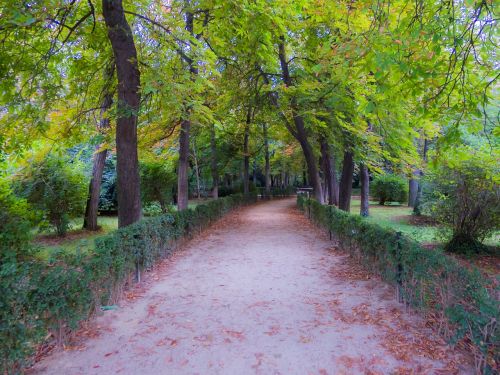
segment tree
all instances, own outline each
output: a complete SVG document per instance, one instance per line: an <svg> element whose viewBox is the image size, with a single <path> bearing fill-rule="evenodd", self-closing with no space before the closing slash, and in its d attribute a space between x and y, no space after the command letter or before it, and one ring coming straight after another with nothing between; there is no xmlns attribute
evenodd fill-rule
<svg viewBox="0 0 500 375"><path fill-rule="evenodd" d="M108 31L108 36L112 46L117 74L117 87L118 94L116 136L117 159L118 217L120 227L129 225L139 220L141 216L140 183L137 144L137 119L140 102L140 75L138 67L138 59L132 32L126 19L121 0L102 0L104 18Z"/></svg>
<svg viewBox="0 0 500 375"><path fill-rule="evenodd" d="M485 247L482 243L486 238L500 227L500 190L498 173L495 169L495 156L484 149L476 150L466 146L462 146L446 153L446 157L431 169L425 180L426 190L422 204L424 212L431 215L446 228L445 235L447 242L445 249L452 252L473 253L482 251Z"/></svg>
<svg viewBox="0 0 500 375"><path fill-rule="evenodd" d="M33 207L41 212L47 224L54 227L59 236L64 236L70 225L70 219L77 217L83 214L86 191L86 180L82 171L81 165L66 158L56 155L50 154L44 157L42 153L41 160L33 160L30 165L25 168L16 180L16 190L19 195L27 200Z"/></svg>
<svg viewBox="0 0 500 375"><path fill-rule="evenodd" d="M84 219L83 228L89 230L94 231L98 230L97 220L99 200L101 187L102 178L104 170L106 158L108 154L107 148L102 149L104 145L102 143L97 145L94 153L92 174L89 186L89 190ZM100 119L98 125L98 131L103 132L109 129L110 125L109 115L108 111L110 110L113 102L113 93L110 89L112 86L111 81L114 77L114 62L111 62L106 69L105 76L106 87L103 92L102 104L101 106Z"/></svg>
<svg viewBox="0 0 500 375"><path fill-rule="evenodd" d="M397 202L401 203L405 202L408 196L408 190L407 181L399 176L390 174L387 174L376 177L372 185L372 195L378 199L380 205L384 205L387 202Z"/></svg>
<svg viewBox="0 0 500 375"><path fill-rule="evenodd" d="M369 217L369 191L370 181L368 167L364 164L360 164L360 172L361 192L361 196L360 215L363 217Z"/></svg>
<svg viewBox="0 0 500 375"><path fill-rule="evenodd" d="M140 163L141 187L142 199L143 203L148 203L159 202L162 212L166 213L168 210L168 204L170 204L172 200L172 189L176 181L175 174L165 162L150 161Z"/></svg>

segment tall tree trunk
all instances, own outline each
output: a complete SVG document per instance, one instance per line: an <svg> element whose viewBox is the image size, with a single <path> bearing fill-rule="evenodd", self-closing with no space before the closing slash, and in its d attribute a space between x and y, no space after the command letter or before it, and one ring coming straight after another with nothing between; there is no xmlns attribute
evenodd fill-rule
<svg viewBox="0 0 500 375"><path fill-rule="evenodd" d="M338 181L336 167L335 158L332 154L331 157L330 161L331 165L332 171L332 175L333 203L331 204L338 206L339 204L339 183Z"/></svg>
<svg viewBox="0 0 500 375"><path fill-rule="evenodd" d="M191 122L190 120L183 119L181 122L181 128L179 138L179 149L178 172L178 191L177 206L179 211L184 210L188 208L189 190L188 172L189 168L189 138Z"/></svg>
<svg viewBox="0 0 500 375"><path fill-rule="evenodd" d="M368 169L365 164L361 164L360 167L361 192L361 198L360 215L364 217L368 217L369 215L369 173Z"/></svg>
<svg viewBox="0 0 500 375"><path fill-rule="evenodd" d="M417 216L421 214L421 208L420 206L422 198L422 185L420 182L418 185L417 195L414 206L414 212ZM422 153L422 158L424 162L427 162L428 141L427 139L426 139L425 138ZM420 176L418 177L422 178L423 176L423 172L424 171L420 170Z"/></svg>
<svg viewBox="0 0 500 375"><path fill-rule="evenodd" d="M253 160L253 174L252 179L254 187L257 188L257 161L255 157Z"/></svg>
<svg viewBox="0 0 500 375"><path fill-rule="evenodd" d="M408 207L414 207L417 199L417 196L419 187L419 183L417 179L420 173L420 170L415 170L412 177L409 181Z"/></svg>
<svg viewBox="0 0 500 375"><path fill-rule="evenodd" d="M294 119L295 125L297 130L296 134L297 134L296 138L301 146L303 152L307 167L307 173L309 182L312 186L314 195L318 202L323 203L323 199L321 183L316 159L311 145L309 142L302 117L295 114Z"/></svg>
<svg viewBox="0 0 500 375"><path fill-rule="evenodd" d="M291 107L295 129L288 127L292 134L298 141L301 146L307 166L309 183L312 185L315 198L321 203L323 203L323 197L321 183L316 159L311 145L308 136L305 126L303 117L298 112L298 106L295 98L292 98L290 105ZM288 61L286 56L285 43L283 35L280 39L278 55L280 62L282 79L287 87L292 87L293 83L289 71Z"/></svg>
<svg viewBox="0 0 500 375"><path fill-rule="evenodd" d="M339 208L345 211L350 212L350 204L352 192L352 184L354 168L353 153L350 151L345 151L344 154L342 172L339 190Z"/></svg>
<svg viewBox="0 0 500 375"><path fill-rule="evenodd" d="M244 195L249 195L249 158L250 160L249 151L249 134L251 118L251 107L249 106L245 125L244 134L244 150L243 148L244 160L243 181Z"/></svg>
<svg viewBox="0 0 500 375"><path fill-rule="evenodd" d="M217 150L216 143L215 124L213 124L211 128L211 137L210 141L211 145L211 164L212 186L212 196L214 199L218 199L218 189L219 179L217 163Z"/></svg>
<svg viewBox="0 0 500 375"><path fill-rule="evenodd" d="M264 143L265 151L265 193L266 197L270 197L271 186L270 165L270 156L269 145L268 132L267 125L263 124Z"/></svg>
<svg viewBox="0 0 500 375"><path fill-rule="evenodd" d="M116 132L117 166L117 179L118 221L119 227L127 226L139 220L141 216L140 183L137 146L137 118L140 102L139 88L141 83L136 50L131 29L125 17L121 0L102 0L103 14L114 55L118 82L118 101L117 105L118 113Z"/></svg>
<svg viewBox="0 0 500 375"><path fill-rule="evenodd" d="M189 184L188 180L189 176L188 172L189 166L189 143L191 123L190 115L191 107L189 104L185 110L184 117L181 122L181 129L179 137L179 155L178 178L178 199L177 206L179 211L184 210L188 208L189 190ZM193 13L188 11L185 17L185 29L190 35L194 37L194 18ZM198 69L194 60L186 55L183 55L185 60L188 64L191 78L194 82L196 76L198 73ZM191 41L187 42L189 49L192 47ZM186 5L189 5L190 1L186 1Z"/></svg>
<svg viewBox="0 0 500 375"><path fill-rule="evenodd" d="M331 162L332 160L330 154L330 149L327 141L325 137L320 138L321 157L323 165L323 169L325 176L325 182L327 193L328 203L331 205L336 205L337 203L335 191L334 178L334 173Z"/></svg>
<svg viewBox="0 0 500 375"><path fill-rule="evenodd" d="M102 143L96 146L93 158L93 165L92 176L89 185L89 191L86 205L83 228L92 231L98 230L98 225L97 221L100 190L105 163L108 152L108 149L102 149ZM110 127L110 122L106 112L111 108L113 101L113 93L108 89L111 87L110 83L113 78L114 72L114 61L107 67L104 78L107 86L101 104L100 119L97 128L99 132L103 132Z"/></svg>
<svg viewBox="0 0 500 375"><path fill-rule="evenodd" d="M201 197L201 193L200 174L198 160L196 150L196 145L194 141L193 144L193 157L195 173L197 188L197 198L200 199Z"/></svg>

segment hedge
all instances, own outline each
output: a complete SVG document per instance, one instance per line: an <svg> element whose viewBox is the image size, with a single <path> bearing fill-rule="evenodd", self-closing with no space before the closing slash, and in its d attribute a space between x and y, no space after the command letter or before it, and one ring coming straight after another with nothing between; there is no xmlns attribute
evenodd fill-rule
<svg viewBox="0 0 500 375"><path fill-rule="evenodd" d="M442 251L436 250L430 251L421 247L418 243L393 230L369 222L359 216L350 214L331 206L322 205L316 201L299 195L297 199L298 208L305 212L313 222L329 231L344 249L350 253L370 271L381 276L384 280L396 286L399 300L407 305L425 314L436 316L439 322L440 332L453 344L463 340L471 345L476 362L476 369L484 375L498 372L500 361L500 336L498 326L500 315L499 290L491 290L491 286L476 268L469 269L461 265L457 260L446 255Z"/></svg>
<svg viewBox="0 0 500 375"><path fill-rule="evenodd" d="M33 353L49 336L55 336L58 342L62 343L67 333L77 328L79 323L89 318L98 310L117 301L127 283L131 283L141 270L149 269L159 260L168 256L175 250L177 241L187 235L206 226L233 208L256 201L256 195L245 196L238 194L207 202L195 208L151 218L146 218L130 226L116 230L108 235L95 239L95 248L89 252L72 254L60 253L55 260L44 261L33 259L10 263L0 264L0 373L11 374L22 372L23 368L29 364Z"/></svg>

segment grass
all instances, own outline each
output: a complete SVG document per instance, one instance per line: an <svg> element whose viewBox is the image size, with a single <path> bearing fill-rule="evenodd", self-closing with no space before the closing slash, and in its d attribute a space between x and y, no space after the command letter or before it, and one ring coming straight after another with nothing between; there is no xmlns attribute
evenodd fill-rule
<svg viewBox="0 0 500 375"><path fill-rule="evenodd" d="M388 227L401 232L417 241L423 245L439 245L443 242L440 236L440 228L436 225L427 223L422 219L422 224L414 225L415 217L412 213L412 208L405 205L388 205L382 206L374 201L370 201L369 214L368 220L385 227ZM500 231L498 231L484 241L487 246L498 247L500 240ZM354 196L351 201L351 213L355 214L359 214L360 210L360 197Z"/></svg>
<svg viewBox="0 0 500 375"><path fill-rule="evenodd" d="M366 219L382 226L391 228L404 234L423 244L436 243L439 230L436 226L428 225L416 225L411 223L412 215L412 208L405 205L392 205L382 206L378 204L379 203L371 200L369 210L370 216ZM360 208L360 197L354 197L351 201L351 213L355 214L359 214Z"/></svg>
<svg viewBox="0 0 500 375"><path fill-rule="evenodd" d="M59 237L52 231L44 231L36 235L34 242L39 246L38 256L42 259L49 259L51 255L61 252L67 253L84 252L94 249L94 240L111 232L118 228L118 218L115 216L98 216L98 225L102 228L96 232L85 231L81 229L83 225L83 218L79 218L71 220L70 229L65 237ZM210 199L194 199L189 201L189 208L194 208L199 205L208 202Z"/></svg>

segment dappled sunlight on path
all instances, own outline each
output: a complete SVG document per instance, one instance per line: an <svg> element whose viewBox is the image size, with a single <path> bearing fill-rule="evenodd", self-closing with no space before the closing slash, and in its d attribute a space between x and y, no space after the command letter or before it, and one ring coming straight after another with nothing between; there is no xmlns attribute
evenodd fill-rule
<svg viewBox="0 0 500 375"><path fill-rule="evenodd" d="M32 372L45 374L345 374L467 373L461 355L451 350L416 316L405 313L395 301L392 288L364 272L333 246L325 234L316 229L294 209L294 200L287 199L261 203L232 213L185 245L183 250L161 264L142 284L128 292L119 309L108 311L91 323L90 337L81 340L66 351L54 354L37 365Z"/></svg>

